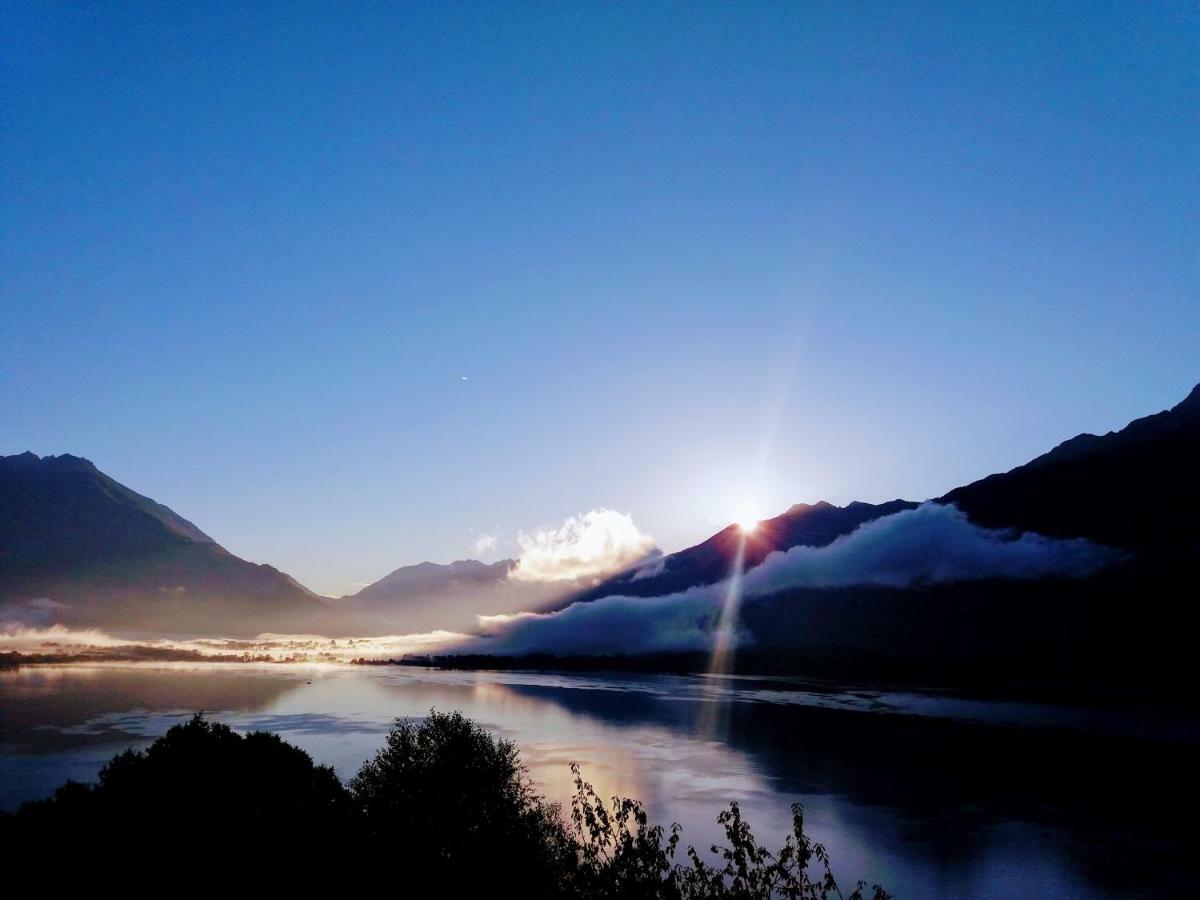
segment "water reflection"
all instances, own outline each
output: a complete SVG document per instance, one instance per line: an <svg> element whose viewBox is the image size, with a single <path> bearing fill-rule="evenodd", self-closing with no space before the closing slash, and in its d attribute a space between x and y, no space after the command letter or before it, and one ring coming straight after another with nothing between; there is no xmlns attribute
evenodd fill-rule
<svg viewBox="0 0 1200 900"><path fill-rule="evenodd" d="M24 669L0 674L0 800L5 808L48 792L66 777L90 779L106 759L128 746L143 745L198 708L240 729L271 729L349 777L381 744L392 719L454 708L519 744L532 776L551 798L564 800L571 790L568 762L577 761L600 793L639 796L658 821L683 823L685 841L704 849L719 837L714 815L735 798L758 834L774 843L788 830L792 800L804 802L811 832L828 845L840 875L880 880L905 897L1118 896L1136 895L1139 877L1159 886L1182 880L1177 835L1159 800L1191 783L1189 763L1197 737L1187 717L1136 720L1147 741L1110 738L1136 725L1110 713L967 701L959 698L872 691L840 691L781 680L442 672L397 668L241 666L99 666Z"/></svg>

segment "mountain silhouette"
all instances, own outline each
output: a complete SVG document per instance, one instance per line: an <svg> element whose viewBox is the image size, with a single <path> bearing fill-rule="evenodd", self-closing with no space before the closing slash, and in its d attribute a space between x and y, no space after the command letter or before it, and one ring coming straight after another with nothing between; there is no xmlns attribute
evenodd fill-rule
<svg viewBox="0 0 1200 900"><path fill-rule="evenodd" d="M473 585L494 585L507 579L515 560L508 559L489 564L473 559L464 559L445 564L426 562L399 568L357 592L341 599L367 603L379 602L390 603L416 595Z"/></svg>
<svg viewBox="0 0 1200 900"><path fill-rule="evenodd" d="M1176 546L1194 548L1200 539L1200 526L1196 514L1200 501L1200 385L1196 386L1183 401L1166 411L1135 420L1121 430L1101 436L1080 434L1028 463L1003 474L995 474L946 493L938 502L957 504L976 524L1036 532L1057 537L1084 537L1103 544L1134 550Z"/></svg>
<svg viewBox="0 0 1200 900"><path fill-rule="evenodd" d="M747 600L741 608L741 623L751 640L740 665L752 669L865 680L987 685L1002 690L1063 689L1139 703L1187 693L1193 675L1190 593L1200 535L1193 514L1200 500L1196 461L1200 459L1200 385L1178 405L1103 436L1079 435L1024 465L952 490L938 501L957 504L977 525L1068 538L1084 538L1123 550L1120 560L1086 577L1003 578L903 587L866 585L837 588L800 587Z"/></svg>
<svg viewBox="0 0 1200 900"><path fill-rule="evenodd" d="M1084 537L1102 544L1134 551L1173 547L1194 548L1200 539L1200 526L1192 512L1200 506L1200 479L1195 475L1200 454L1200 388L1198 384L1181 403L1169 410L1135 420L1120 431L1101 436L1082 433L1020 467L956 488L935 501L959 506L974 523L987 527L1037 532L1052 537ZM731 525L701 543L611 577L558 603L557 608L612 595L656 597L727 579L743 537L739 526ZM825 502L797 504L781 515L761 522L745 539L745 569L753 568L771 552L801 545L822 547L870 521L919 505L900 499L880 504L853 502L842 508Z"/></svg>
<svg viewBox="0 0 1200 900"><path fill-rule="evenodd" d="M272 566L253 564L232 555L196 526L167 507L115 481L86 459L69 455L40 457L30 452L0 458L0 601L13 605L46 597L56 604L56 618L139 629L165 627L211 630L238 624L248 628L285 621L287 616L323 609L318 597Z"/></svg>

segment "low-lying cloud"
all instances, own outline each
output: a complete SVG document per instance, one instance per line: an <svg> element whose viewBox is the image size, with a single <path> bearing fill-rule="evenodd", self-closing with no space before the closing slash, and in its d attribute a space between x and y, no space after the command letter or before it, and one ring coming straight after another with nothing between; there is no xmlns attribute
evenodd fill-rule
<svg viewBox="0 0 1200 900"><path fill-rule="evenodd" d="M1118 552L1083 539L1056 539L1033 533L1014 536L1010 531L981 528L971 523L957 507L928 503L872 521L824 547L799 546L769 554L760 565L746 572L741 582L742 597L750 598L796 588L834 588L868 584L895 588L991 578L1083 577L1118 559ZM610 596L547 614L526 613L480 619L485 638L474 639L463 648L472 652L516 654L532 652L585 653L635 653L709 649L719 616L730 590L729 581L657 597Z"/></svg>
<svg viewBox="0 0 1200 900"><path fill-rule="evenodd" d="M648 578L656 577L664 572L666 564L666 558L662 551L656 549L647 555L646 561L641 564L631 577L632 582Z"/></svg>
<svg viewBox="0 0 1200 900"><path fill-rule="evenodd" d="M481 629L488 637L472 639L455 650L459 652L518 655L535 652L550 652L562 654L599 654L616 653L635 654L707 649L720 614L724 583L659 597L608 596L591 602L576 603L558 612L545 614L521 613L509 616L480 617Z"/></svg>
<svg viewBox="0 0 1200 900"><path fill-rule="evenodd" d="M212 663L346 663L357 660L380 661L409 655L441 652L463 640L466 635L442 630L425 633L366 637L333 637L311 634L261 634L252 639L221 638L135 639L111 634L96 628L72 629L59 624L41 628L7 621L0 629L0 653L16 653L44 662L145 662Z"/></svg>
<svg viewBox="0 0 1200 900"><path fill-rule="evenodd" d="M769 555L761 564L745 574L746 594L764 594L791 587L834 587L869 584L897 587L988 578L1037 578L1055 575L1078 577L1090 574L1115 558L1115 551L1083 539L1057 539L1030 532L1014 538L1009 530L976 527L957 507L929 502L918 507L870 521L822 548L799 546Z"/></svg>
<svg viewBox="0 0 1200 900"><path fill-rule="evenodd" d="M509 576L515 579L529 581L568 581L604 576L628 567L643 559L654 547L653 539L639 530L628 514L601 508L576 517L570 517L559 527L543 528L519 534L517 540L520 551L519 557Z"/></svg>

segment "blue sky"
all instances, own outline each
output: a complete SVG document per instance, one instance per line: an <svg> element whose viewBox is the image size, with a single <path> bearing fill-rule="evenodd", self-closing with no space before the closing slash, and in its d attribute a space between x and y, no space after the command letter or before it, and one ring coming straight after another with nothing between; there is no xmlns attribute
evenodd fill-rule
<svg viewBox="0 0 1200 900"><path fill-rule="evenodd" d="M1017 463L1080 431L1104 431L1177 402L1200 377L1199 15L1194 4L659 4L4 4L0 30L0 452L75 453L187 516L240 556L276 564L320 592L343 593L404 563L469 557L480 534L497 537L494 555L514 553L516 534L603 506L623 511L667 550L700 540L749 505L773 514L798 501L923 498Z"/></svg>

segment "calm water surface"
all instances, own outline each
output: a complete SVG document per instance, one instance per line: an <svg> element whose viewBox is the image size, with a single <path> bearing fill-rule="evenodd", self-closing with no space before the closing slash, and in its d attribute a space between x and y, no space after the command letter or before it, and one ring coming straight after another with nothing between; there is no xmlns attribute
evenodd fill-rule
<svg viewBox="0 0 1200 900"><path fill-rule="evenodd" d="M829 848L839 879L880 881L901 898L1095 897L1150 896L1187 888L1179 833L1166 810L1191 801L1192 764L1200 737L1191 718L1109 713L1032 704L997 703L928 694L819 688L785 679L710 679L701 677L452 672L390 667L116 666L29 667L0 673L0 807L47 795L65 779L91 780L114 752L142 746L197 709L237 728L274 730L347 778L380 746L393 719L456 709L519 744L532 776L553 800L570 797L569 761L577 761L601 794L640 797L656 821L682 823L684 841L703 848L720 838L715 814L731 800L738 800L758 837L775 846L790 827L790 803L803 802L810 833Z"/></svg>

